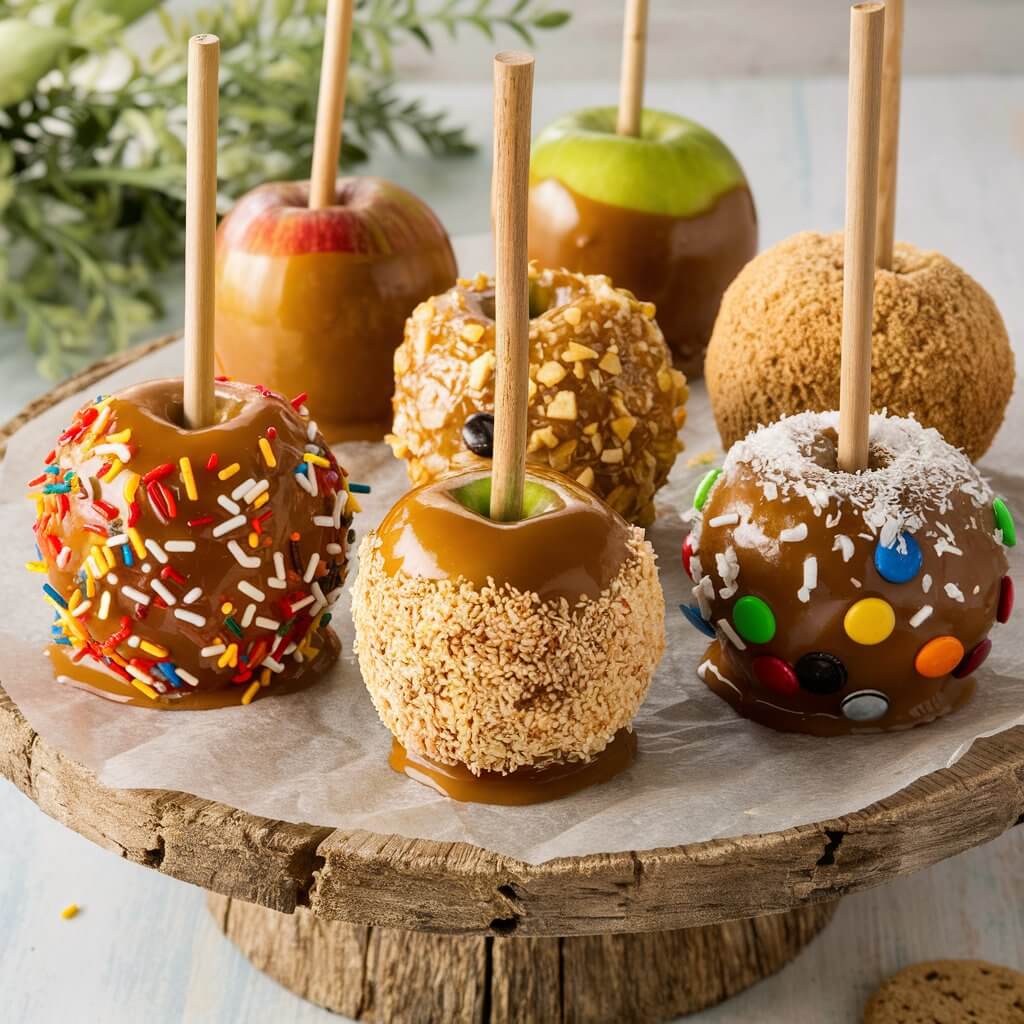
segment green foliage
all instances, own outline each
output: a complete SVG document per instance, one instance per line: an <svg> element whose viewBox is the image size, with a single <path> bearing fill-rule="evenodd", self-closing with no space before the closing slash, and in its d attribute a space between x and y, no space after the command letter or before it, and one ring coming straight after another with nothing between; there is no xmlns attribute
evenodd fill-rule
<svg viewBox="0 0 1024 1024"><path fill-rule="evenodd" d="M196 32L213 32L221 38L221 88L218 174L223 204L265 180L307 178L311 155L325 0L226 0L178 20L152 0L0 0L0 51L12 56L0 66L0 317L21 327L45 374L57 377L108 350L122 348L162 309L153 275L180 258L183 240L185 71L187 39ZM399 149L412 142L441 157L471 152L464 130L395 89L393 48L411 39L431 50L438 35L473 30L492 40L502 30L529 42L534 31L559 27L569 16L533 0L358 0L355 18L343 137L342 163L351 168L384 141ZM166 38L141 60L125 45L125 28L154 9Z"/></svg>

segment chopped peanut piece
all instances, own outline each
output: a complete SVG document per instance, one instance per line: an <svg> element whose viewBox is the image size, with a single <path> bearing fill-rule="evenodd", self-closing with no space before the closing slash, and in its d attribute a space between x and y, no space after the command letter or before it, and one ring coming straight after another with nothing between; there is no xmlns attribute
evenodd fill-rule
<svg viewBox="0 0 1024 1024"><path fill-rule="evenodd" d="M595 477L592 467L587 466L576 476L576 480L583 486L587 488L593 488Z"/></svg>
<svg viewBox="0 0 1024 1024"><path fill-rule="evenodd" d="M561 358L565 362L578 362L597 358L598 354L595 350L589 347L573 341L569 343Z"/></svg>
<svg viewBox="0 0 1024 1024"><path fill-rule="evenodd" d="M536 378L539 384L546 387L553 386L560 382L566 376L567 370L562 364L554 361L547 362L537 371Z"/></svg>
<svg viewBox="0 0 1024 1024"><path fill-rule="evenodd" d="M527 449L528 453L534 453L538 451L542 448L554 448L559 444L558 439L554 432L550 426L547 426L534 430L530 436Z"/></svg>
<svg viewBox="0 0 1024 1024"><path fill-rule="evenodd" d="M584 426L582 430L583 434L589 436L594 434L598 429L598 425L596 422L592 422Z"/></svg>
<svg viewBox="0 0 1024 1024"><path fill-rule="evenodd" d="M570 306L564 311L563 316L566 322L574 326L578 325L580 323L582 316L581 310L575 306Z"/></svg>
<svg viewBox="0 0 1024 1024"><path fill-rule="evenodd" d="M609 448L602 452L600 457L602 462L607 463L621 463L623 460L623 452L621 448Z"/></svg>
<svg viewBox="0 0 1024 1024"><path fill-rule="evenodd" d="M664 367L657 372L657 383L660 391L667 392L672 388L673 384L672 374L669 369Z"/></svg>
<svg viewBox="0 0 1024 1024"><path fill-rule="evenodd" d="M575 392L568 390L560 390L547 406L546 414L550 419L575 420L577 416L577 404Z"/></svg>
<svg viewBox="0 0 1024 1024"><path fill-rule="evenodd" d="M561 471L566 470L569 466L578 443L577 439L573 438L566 441L549 453L549 462L552 468Z"/></svg>
<svg viewBox="0 0 1024 1024"><path fill-rule="evenodd" d="M461 337L466 341L472 344L478 342L483 335L485 330L484 326L478 323L468 323L462 328Z"/></svg>
<svg viewBox="0 0 1024 1024"><path fill-rule="evenodd" d="M482 389L491 377L496 364L496 359L494 351L487 351L474 359L469 368L469 387L475 390Z"/></svg>
<svg viewBox="0 0 1024 1024"><path fill-rule="evenodd" d="M610 375L619 375L622 371L622 367L618 356L615 352L607 351L598 364L599 368Z"/></svg>
<svg viewBox="0 0 1024 1024"><path fill-rule="evenodd" d="M654 303L650 302L641 302L640 307L641 313L646 317L650 319L654 319L656 315L656 307Z"/></svg>
<svg viewBox="0 0 1024 1024"><path fill-rule="evenodd" d="M628 416L621 416L612 421L610 425L619 440L625 442L631 434L637 423L636 417Z"/></svg>

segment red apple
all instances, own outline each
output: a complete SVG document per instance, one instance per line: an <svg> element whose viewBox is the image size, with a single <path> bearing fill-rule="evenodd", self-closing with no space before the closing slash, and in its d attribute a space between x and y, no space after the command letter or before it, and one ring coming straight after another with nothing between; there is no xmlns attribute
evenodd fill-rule
<svg viewBox="0 0 1024 1024"><path fill-rule="evenodd" d="M216 351L220 369L230 376L265 385L289 397L305 390L318 424L330 440L379 440L390 427L394 351L402 339L405 320L419 302L452 286L457 267L447 233L431 209L411 193L386 180L372 177L339 178L336 205L316 210L308 209L308 182L270 182L244 195L218 228L216 271Z"/></svg>

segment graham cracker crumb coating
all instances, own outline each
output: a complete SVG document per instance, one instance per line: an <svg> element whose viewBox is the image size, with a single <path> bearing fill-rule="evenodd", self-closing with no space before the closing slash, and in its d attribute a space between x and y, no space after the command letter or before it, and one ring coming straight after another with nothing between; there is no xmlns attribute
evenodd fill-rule
<svg viewBox="0 0 1024 1024"><path fill-rule="evenodd" d="M646 526L654 520L653 494L664 484L682 444L677 435L684 422L687 388L684 375L672 367L671 354L655 318L655 307L612 285L608 277L530 268L531 295L545 307L530 320L529 461L565 473L598 495L627 520ZM407 321L404 340L395 353L394 424L387 440L397 457L406 459L410 481L417 486L480 461L464 445L460 431L469 415L479 412L493 413L495 386L493 280L481 274L418 306Z"/></svg>
<svg viewBox="0 0 1024 1024"><path fill-rule="evenodd" d="M1002 421L1013 388L1014 360L1003 320L991 297L976 281L940 253L900 243L895 247L893 271L875 270L872 367L872 409L916 418L976 461L989 447ZM843 236L805 232L789 238L753 259L726 290L707 354L705 374L719 432L726 449L756 427L805 410L824 411L838 407L842 308Z"/></svg>
<svg viewBox="0 0 1024 1024"><path fill-rule="evenodd" d="M596 600L541 602L536 595L492 582L479 589L464 580L437 580L387 575L373 533L364 539L360 551L360 569L353 591L355 646L363 677L380 718L407 749L447 764L461 764L473 771L511 772L521 767L589 760L601 751L621 728L628 726L642 703L664 648L664 604L652 548L633 527L627 562Z"/></svg>

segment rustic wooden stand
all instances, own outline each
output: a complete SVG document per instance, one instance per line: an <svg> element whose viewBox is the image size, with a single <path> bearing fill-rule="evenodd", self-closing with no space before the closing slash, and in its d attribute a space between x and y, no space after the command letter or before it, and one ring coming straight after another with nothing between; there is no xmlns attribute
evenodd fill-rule
<svg viewBox="0 0 1024 1024"><path fill-rule="evenodd" d="M302 997L359 1020L406 1022L657 1021L688 1013L717 1003L783 967L829 921L840 896L927 866L994 838L1024 820L1024 727L979 742L953 767L927 776L905 790L854 815L773 833L664 849L561 859L534 866L474 847L273 821L181 792L107 789L88 770L47 745L0 687L0 772L56 820L121 856L209 890L210 909L222 930L256 966ZM168 337L99 364L36 402L0 432L0 454L13 431L42 410L174 339Z"/></svg>

